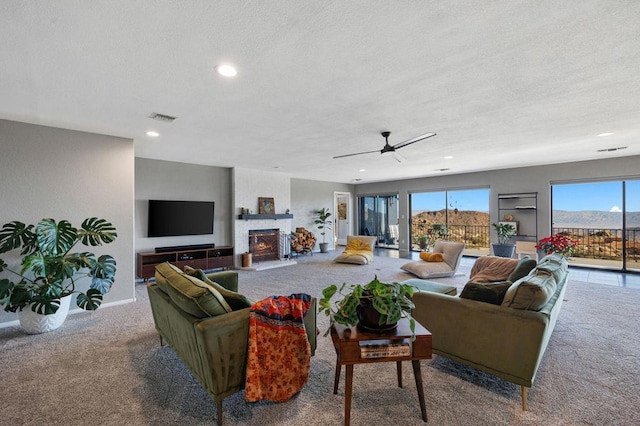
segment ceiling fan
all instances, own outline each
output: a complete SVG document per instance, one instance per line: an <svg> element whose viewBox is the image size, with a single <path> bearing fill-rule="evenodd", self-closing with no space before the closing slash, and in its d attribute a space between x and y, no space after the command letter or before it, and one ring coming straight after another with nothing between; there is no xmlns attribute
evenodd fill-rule
<svg viewBox="0 0 640 426"><path fill-rule="evenodd" d="M385 139L385 143L384 147L380 150L369 151L350 154L335 156L333 157L334 159L358 155L380 152L381 155L392 155L399 163L406 159L396 152L397 149L405 147L409 145L434 136L437 134L435 133L427 133L399 143L394 145L390 145L388 141L388 137L392 133L388 131L384 131L380 133Z"/></svg>

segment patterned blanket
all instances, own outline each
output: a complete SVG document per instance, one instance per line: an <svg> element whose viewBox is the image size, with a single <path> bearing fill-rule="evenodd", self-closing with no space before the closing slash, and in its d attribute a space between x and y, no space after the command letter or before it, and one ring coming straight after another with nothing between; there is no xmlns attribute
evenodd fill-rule
<svg viewBox="0 0 640 426"><path fill-rule="evenodd" d="M301 293L284 296L272 296L256 303L251 307L245 390L245 401L254 402L264 399L276 402L284 402L300 391L307 381L309 374L311 351L304 324L304 315L310 308L311 295Z"/></svg>

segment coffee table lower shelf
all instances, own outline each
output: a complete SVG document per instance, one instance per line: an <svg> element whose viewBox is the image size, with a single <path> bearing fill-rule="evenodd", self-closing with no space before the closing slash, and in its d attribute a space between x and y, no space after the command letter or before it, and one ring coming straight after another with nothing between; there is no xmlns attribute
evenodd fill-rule
<svg viewBox="0 0 640 426"><path fill-rule="evenodd" d="M346 366L345 385L345 426L349 426L351 406L354 365L369 363L396 362L398 385L402 389L402 361L411 361L421 410L422 418L424 422L428 421L424 397L424 391L420 364L420 360L432 358L432 334L416 321L415 328L415 340L410 343L410 354L399 356L384 356L376 358L367 358L363 356L361 347L375 342L384 341L391 344L405 343L410 341L412 335L408 318L402 318L396 329L382 333L375 333L363 331L355 327L349 328L336 323L331 329L331 336L337 357L334 384L334 394L338 393L342 365Z"/></svg>

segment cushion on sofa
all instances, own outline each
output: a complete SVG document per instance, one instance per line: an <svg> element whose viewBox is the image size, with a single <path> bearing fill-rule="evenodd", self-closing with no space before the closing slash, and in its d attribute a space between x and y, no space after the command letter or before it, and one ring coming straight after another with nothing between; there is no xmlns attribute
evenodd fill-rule
<svg viewBox="0 0 640 426"><path fill-rule="evenodd" d="M235 311L251 307L254 304L242 294L227 289L221 285L209 279L202 269L195 269L185 265L184 270L185 273L198 279L217 290L223 297L232 310Z"/></svg>
<svg viewBox="0 0 640 426"><path fill-rule="evenodd" d="M215 289L209 285L198 279L173 268L167 263L156 266L156 275L167 282L167 293L172 301L182 310L198 318L204 318L232 312L231 308L220 293Z"/></svg>
<svg viewBox="0 0 640 426"><path fill-rule="evenodd" d="M538 264L536 269L546 271L553 275L556 281L556 282L560 282L567 273L568 269L568 265L567 261L565 257L558 254L550 254L541 259Z"/></svg>
<svg viewBox="0 0 640 426"><path fill-rule="evenodd" d="M537 264L536 260L528 256L526 256L520 259L515 268L508 277L507 280L513 283L526 276L535 268Z"/></svg>
<svg viewBox="0 0 640 426"><path fill-rule="evenodd" d="M155 281L159 289L163 291L164 293L168 294L169 291L168 286L169 286L164 276L165 276L171 273L171 271L181 273L182 271L174 265L168 262L166 262L156 266L155 275ZM158 273L160 270L160 276Z"/></svg>
<svg viewBox="0 0 640 426"><path fill-rule="evenodd" d="M503 301L506 292L513 283L509 281L501 281L503 282L483 283L468 282L463 289L459 297L497 305L501 305Z"/></svg>
<svg viewBox="0 0 640 426"><path fill-rule="evenodd" d="M553 295L557 287L557 283L553 275L547 271L536 268L527 276L513 283L506 292L501 306L510 307L516 309L531 310L536 311L541 309Z"/></svg>

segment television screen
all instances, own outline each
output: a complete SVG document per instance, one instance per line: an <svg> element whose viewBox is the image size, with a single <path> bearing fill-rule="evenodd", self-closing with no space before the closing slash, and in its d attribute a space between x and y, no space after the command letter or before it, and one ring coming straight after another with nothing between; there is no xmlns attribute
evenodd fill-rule
<svg viewBox="0 0 640 426"><path fill-rule="evenodd" d="M148 217L148 237L213 234L214 220L214 202L196 201L149 200Z"/></svg>

